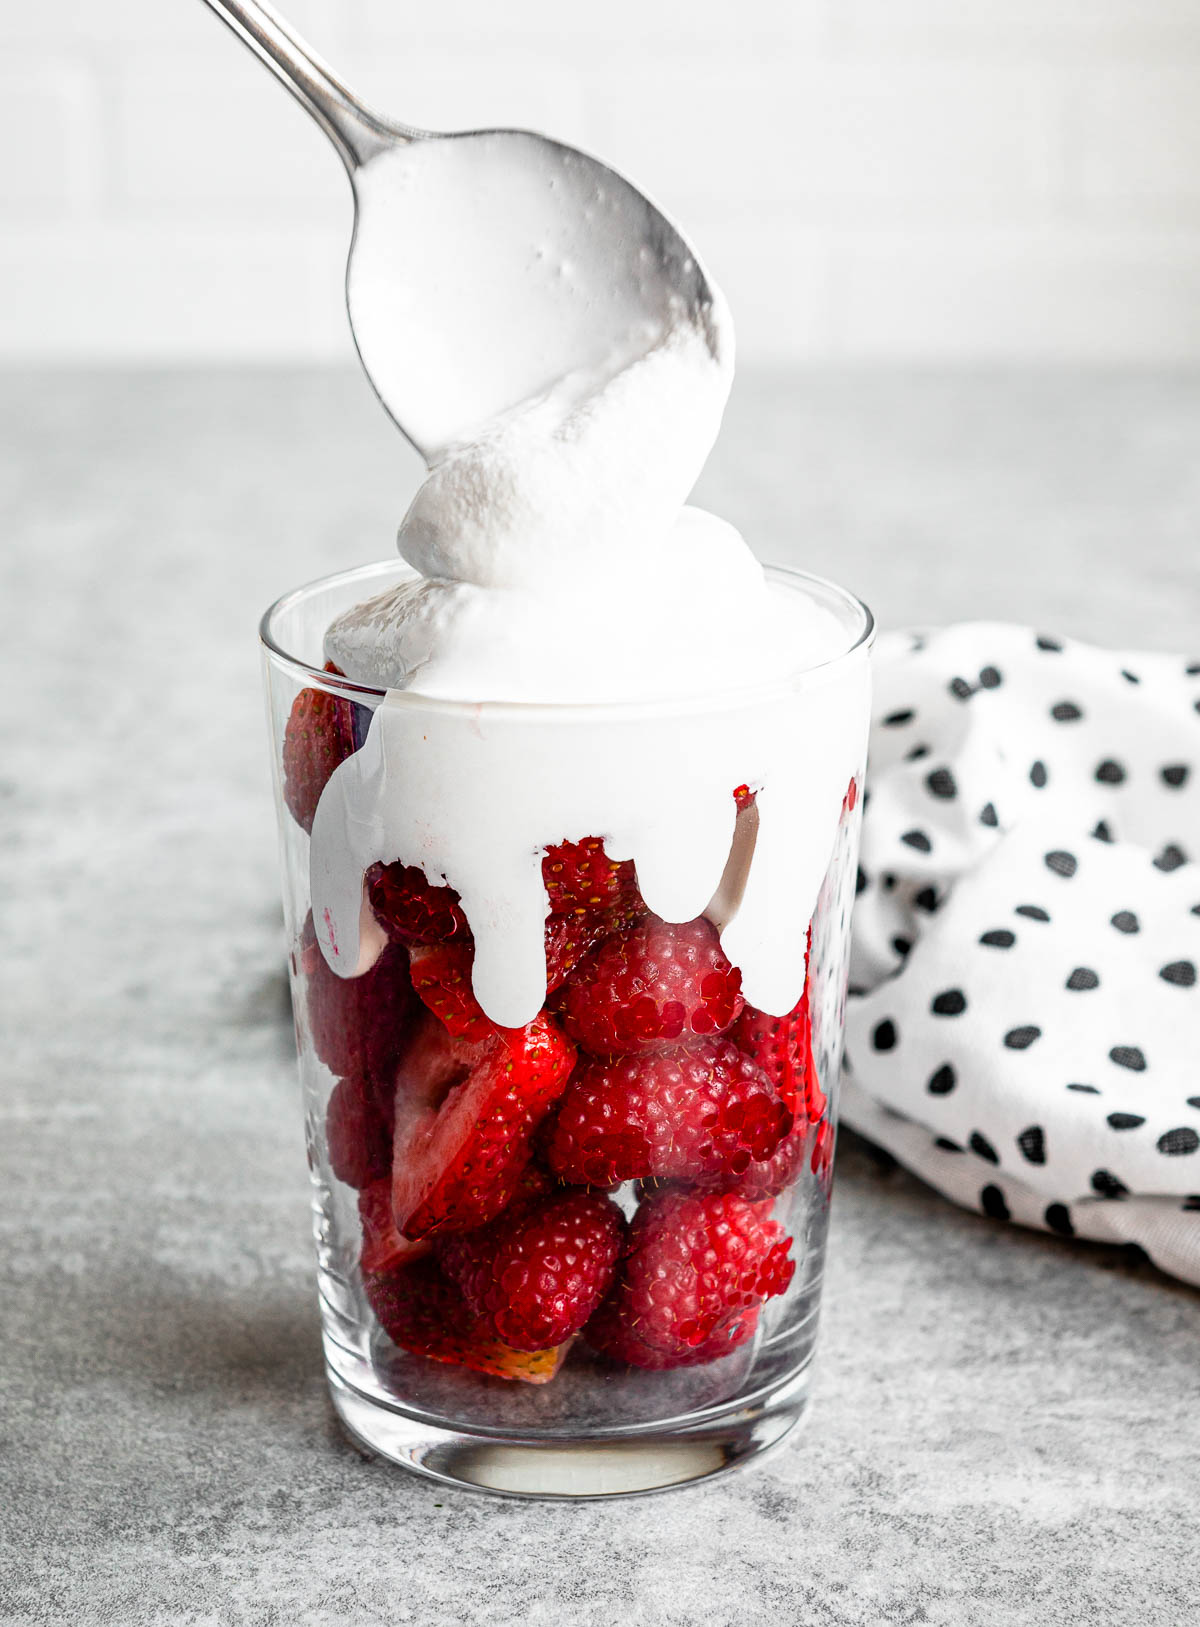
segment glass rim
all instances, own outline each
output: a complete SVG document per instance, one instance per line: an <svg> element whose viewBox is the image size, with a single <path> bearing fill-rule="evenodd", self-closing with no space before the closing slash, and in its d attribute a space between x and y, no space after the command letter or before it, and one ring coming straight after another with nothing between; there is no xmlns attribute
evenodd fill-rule
<svg viewBox="0 0 1200 1627"><path fill-rule="evenodd" d="M397 570L415 572L400 558L372 562L315 578L280 595L264 610L258 625L259 640L266 654L305 680L315 680L326 690L374 698L378 704L388 697L433 711L490 715L507 714L547 714L555 717L644 714L648 712L684 712L717 704L744 703L786 695L799 682L829 675L872 646L876 630L874 615L865 602L839 584L817 574L769 562L762 563L765 574L798 592L815 588L848 612L858 625L851 642L823 660L796 667L785 676L762 682L683 694L608 701L545 701L469 700L430 696L414 689L388 690L315 666L286 650L276 636L272 624L299 600L319 590L360 581L365 585L378 578L394 575Z"/></svg>

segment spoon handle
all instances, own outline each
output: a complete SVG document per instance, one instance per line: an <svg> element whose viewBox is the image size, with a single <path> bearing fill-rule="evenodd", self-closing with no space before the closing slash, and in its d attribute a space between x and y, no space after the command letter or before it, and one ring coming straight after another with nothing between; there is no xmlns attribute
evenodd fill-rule
<svg viewBox="0 0 1200 1627"><path fill-rule="evenodd" d="M376 153L409 137L410 131L389 123L368 109L342 84L320 58L264 0L204 0L240 39L271 69L330 137L351 174Z"/></svg>

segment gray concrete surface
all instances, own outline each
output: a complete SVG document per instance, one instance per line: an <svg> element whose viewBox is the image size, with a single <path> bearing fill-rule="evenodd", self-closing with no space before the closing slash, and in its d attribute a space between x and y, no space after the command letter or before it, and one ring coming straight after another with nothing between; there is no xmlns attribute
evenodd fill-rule
<svg viewBox="0 0 1200 1627"><path fill-rule="evenodd" d="M302 1137L295 1097L254 625L268 598L296 581L385 552L416 471L358 379L336 375L219 373L9 376L0 386L0 1217L0 1619L3 1623L246 1624L374 1623L690 1627L697 1623L1055 1627L1107 1622L1180 1625L1197 1619L1200 1297L1121 1254L1026 1234L956 1211L847 1136L842 1146L817 1405L804 1438L748 1475L648 1501L548 1508L443 1492L358 1456L337 1433L324 1393L309 1265ZM700 496L743 525L763 553L836 575L871 599L884 623L989 614L1114 643L1200 649L1200 376L925 376L865 373L745 379Z"/></svg>

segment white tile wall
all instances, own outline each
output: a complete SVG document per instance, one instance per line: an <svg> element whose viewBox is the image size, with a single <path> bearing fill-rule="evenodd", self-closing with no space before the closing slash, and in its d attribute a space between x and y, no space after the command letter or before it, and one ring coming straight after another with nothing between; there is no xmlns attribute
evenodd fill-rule
<svg viewBox="0 0 1200 1627"><path fill-rule="evenodd" d="M505 122L548 129L623 166L687 225L734 304L742 357L778 362L801 358L1200 360L1200 0L727 0L505 0L281 0L282 8L365 96L410 122L440 129ZM339 290L349 222L349 194L333 150L199 0L0 0L0 356L19 359L349 358Z"/></svg>

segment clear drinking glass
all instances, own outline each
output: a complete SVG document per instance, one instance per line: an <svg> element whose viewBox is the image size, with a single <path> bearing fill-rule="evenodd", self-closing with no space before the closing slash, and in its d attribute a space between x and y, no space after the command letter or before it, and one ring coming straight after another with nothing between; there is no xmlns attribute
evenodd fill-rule
<svg viewBox="0 0 1200 1627"><path fill-rule="evenodd" d="M807 1405L823 1275L868 709L869 610L845 591L814 577L771 569L777 590L806 594L835 617L845 637L833 659L804 668L763 698L797 754L813 751L812 718L851 694L852 771L810 930L804 996L790 1018L771 1025L748 1007L733 1018L738 970L721 969L705 1037L679 1036L704 1057L733 1044L766 1072L772 1103L749 1165L743 1148L720 1177L611 1180L622 1172L623 1143L609 1166L561 1169L567 1095L581 1074L551 1081L552 1101L537 1104L504 1211L484 1228L403 1238L395 1226L393 1148L417 1035L445 1040L435 1012L444 987L414 995L411 985L447 941L459 953L464 936L450 893L432 892L417 927L410 921L363 977L340 979L324 965L311 920L308 829L323 780L339 760L360 748L383 694L323 669L322 636L336 615L399 581L408 569L399 562L372 565L296 589L268 609L261 626L282 852L284 906L310 1169L324 1347L333 1405L351 1436L370 1451L440 1481L513 1495L593 1497L654 1491L703 1479L759 1456L794 1429ZM497 1336L513 1255L491 1250L540 1205L579 1198L605 1239L586 1290L608 1295L579 1332L541 1351L527 1332L512 1344ZM720 1249L738 1229L754 1265L730 1296L705 1279L699 1323L674 1324L666 1351L657 1326L639 1319L658 1266L652 1248L707 1240L714 1225ZM462 705L434 700L429 712L466 714L477 731L533 730L552 761L558 731L620 730L637 707ZM598 926L575 943L573 968L538 1020L560 1037L569 988L605 950ZM387 916L389 874L414 875L395 866L374 872L370 894ZM715 930L700 919L681 930L718 958ZM636 876L629 911L605 921L618 933L638 931ZM755 818L746 788L729 787L739 798L740 818ZM753 1067L751 1090L760 1119L765 1096ZM453 1090L474 1062L468 1059L441 1088ZM573 1277L576 1313L590 1309ZM597 832L564 832L580 843Z"/></svg>

